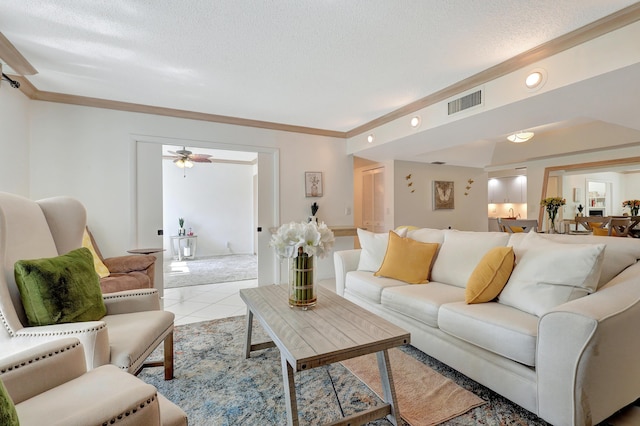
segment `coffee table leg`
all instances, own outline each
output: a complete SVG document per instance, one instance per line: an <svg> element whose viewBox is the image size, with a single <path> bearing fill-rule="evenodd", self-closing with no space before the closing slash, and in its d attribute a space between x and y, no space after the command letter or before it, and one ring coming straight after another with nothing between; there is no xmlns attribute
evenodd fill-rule
<svg viewBox="0 0 640 426"><path fill-rule="evenodd" d="M247 318L246 329L245 352L245 357L246 359L250 358L251 346L252 335L253 313L248 307L247 310Z"/></svg>
<svg viewBox="0 0 640 426"><path fill-rule="evenodd" d="M294 376L293 370L283 355L281 355L281 360L283 379L287 416L287 426L298 426L299 424L295 389Z"/></svg>
<svg viewBox="0 0 640 426"><path fill-rule="evenodd" d="M392 374L388 352L386 349L385 350L377 352L377 358L383 392L384 401L390 404L391 408L391 413L386 417L392 424L397 426L397 422L400 417Z"/></svg>

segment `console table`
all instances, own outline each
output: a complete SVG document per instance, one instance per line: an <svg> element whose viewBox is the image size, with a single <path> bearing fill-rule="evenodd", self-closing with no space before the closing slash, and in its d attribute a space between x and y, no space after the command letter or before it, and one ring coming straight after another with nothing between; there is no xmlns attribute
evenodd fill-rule
<svg viewBox="0 0 640 426"><path fill-rule="evenodd" d="M196 254L197 244L197 236L193 235L194 236L171 236L171 256L181 262L184 259L194 259Z"/></svg>

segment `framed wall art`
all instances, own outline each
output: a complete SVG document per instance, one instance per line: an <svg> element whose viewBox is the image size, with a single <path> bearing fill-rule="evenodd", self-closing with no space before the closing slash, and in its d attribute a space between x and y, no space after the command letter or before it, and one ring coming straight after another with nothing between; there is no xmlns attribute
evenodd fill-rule
<svg viewBox="0 0 640 426"><path fill-rule="evenodd" d="M433 181L433 210L448 209L455 209L454 198L454 181Z"/></svg>
<svg viewBox="0 0 640 426"><path fill-rule="evenodd" d="M305 197L323 197L323 179L322 172L305 172Z"/></svg>

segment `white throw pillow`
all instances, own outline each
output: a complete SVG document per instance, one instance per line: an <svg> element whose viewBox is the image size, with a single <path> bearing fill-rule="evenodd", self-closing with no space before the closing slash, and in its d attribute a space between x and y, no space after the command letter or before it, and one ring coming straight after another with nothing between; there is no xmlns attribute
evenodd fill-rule
<svg viewBox="0 0 640 426"><path fill-rule="evenodd" d="M357 270L375 272L379 269L382 264L387 249L388 241L388 233L375 233L358 228L357 232L360 244L362 249ZM402 237L406 237L407 229L405 228L393 232Z"/></svg>
<svg viewBox="0 0 640 426"><path fill-rule="evenodd" d="M459 287L465 288L471 274L480 261L488 251L495 247L506 246L510 234L502 232L487 232L443 230L444 240L440 248L433 266L430 280Z"/></svg>
<svg viewBox="0 0 640 426"><path fill-rule="evenodd" d="M500 294L498 301L503 304L508 305L529 313L539 316L559 305L591 293L596 290L602 269L604 256L605 244L567 244L555 242L541 237L534 233L528 233L519 245L517 263L508 282Z"/></svg>

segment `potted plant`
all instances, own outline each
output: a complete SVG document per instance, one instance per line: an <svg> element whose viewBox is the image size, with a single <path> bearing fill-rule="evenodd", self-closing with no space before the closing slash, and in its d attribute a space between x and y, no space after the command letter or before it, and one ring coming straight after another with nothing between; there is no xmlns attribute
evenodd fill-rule
<svg viewBox="0 0 640 426"><path fill-rule="evenodd" d="M179 218L179 231L178 236L183 236L187 233L185 233L184 224L184 220L183 218Z"/></svg>

